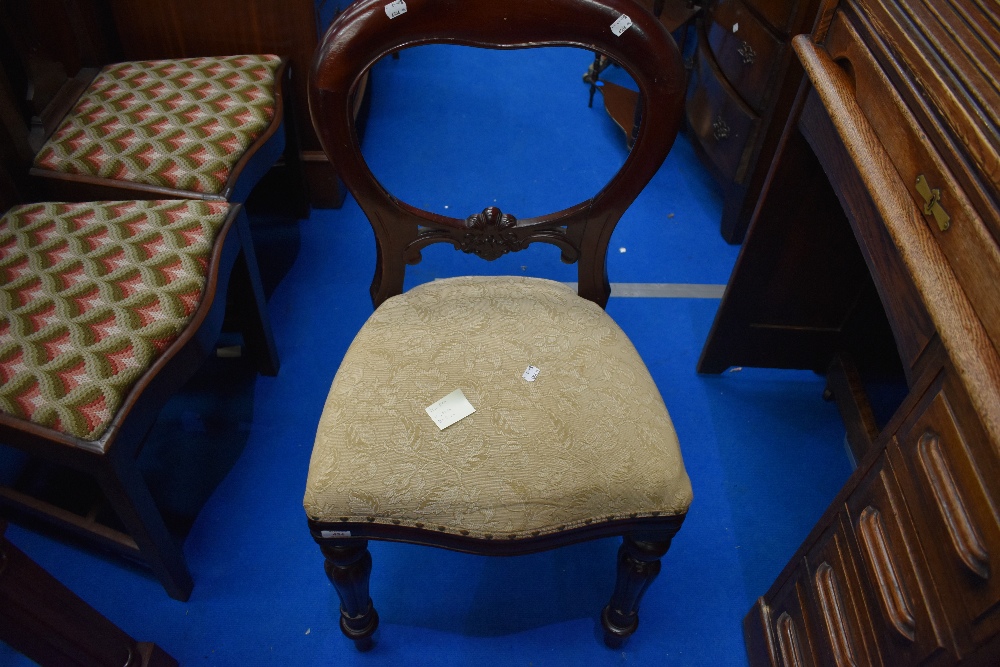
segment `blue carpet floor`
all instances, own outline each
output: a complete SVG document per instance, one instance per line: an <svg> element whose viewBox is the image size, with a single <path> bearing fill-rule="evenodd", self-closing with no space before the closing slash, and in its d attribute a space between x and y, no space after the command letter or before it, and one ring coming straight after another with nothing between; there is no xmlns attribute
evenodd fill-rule
<svg viewBox="0 0 1000 667"><path fill-rule="evenodd" d="M259 227L257 239L282 366L276 378L256 377L242 360L216 359L165 409L144 453L144 464L167 515L188 531L184 549L196 583L189 603L175 602L145 571L12 525L7 537L66 585L138 639L155 642L186 665L746 665L740 621L758 595L765 591L850 473L836 408L820 399L824 380L812 373L737 368L718 376L698 376L694 369L719 300L675 298L612 298L607 310L626 331L647 363L674 418L696 497L690 512L642 606L640 628L623 650L610 651L599 641L597 616L612 590L617 540L603 540L519 558L484 558L404 545L373 543L372 595L382 620L375 649L360 655L338 630L336 596L323 572L321 555L307 531L301 500L314 430L331 380L351 338L372 311L367 290L374 265L372 232L350 198L341 210L316 212L296 225ZM422 47L376 65L372 109L363 148L374 172L405 201L462 217L494 204L519 217L557 210L587 198L609 179L625 158L624 136L597 102L587 109L587 88L580 79L592 55L573 49L499 53L452 47ZM680 137L669 159L620 224L613 239L609 267L612 282L725 284L738 251L720 240L720 197L686 139ZM573 281L575 267L560 264L556 249L542 245L488 264L440 245L426 250L423 263L410 269L407 285L464 273L524 274ZM28 663L0 644L0 665Z"/></svg>

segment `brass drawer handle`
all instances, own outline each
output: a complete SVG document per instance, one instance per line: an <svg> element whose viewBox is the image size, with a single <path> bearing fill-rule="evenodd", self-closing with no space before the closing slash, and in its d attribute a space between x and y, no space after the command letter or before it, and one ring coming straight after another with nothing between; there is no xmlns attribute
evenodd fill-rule
<svg viewBox="0 0 1000 667"><path fill-rule="evenodd" d="M941 191L936 188L931 188L924 175L922 174L917 176L915 188L925 202L923 209L924 214L935 218L940 231L947 231L950 227L950 217L941 205Z"/></svg>
<svg viewBox="0 0 1000 667"><path fill-rule="evenodd" d="M757 55L751 46L747 41L743 40L736 52L741 56L742 62L746 65L752 65L755 61Z"/></svg>
<svg viewBox="0 0 1000 667"><path fill-rule="evenodd" d="M941 450L940 436L928 430L920 437L917 447L919 458L942 517L946 525L954 548L959 558L970 571L982 579L987 580L990 575L989 554L971 517L963 500L957 483Z"/></svg>
<svg viewBox="0 0 1000 667"><path fill-rule="evenodd" d="M793 620L787 612L783 612L776 621L778 643L782 658L783 664L792 667L801 667L804 663L800 646L797 631Z"/></svg>
<svg viewBox="0 0 1000 667"><path fill-rule="evenodd" d="M717 141L721 141L729 137L730 133L730 128L723 118L719 115L713 125L713 136Z"/></svg>
<svg viewBox="0 0 1000 667"><path fill-rule="evenodd" d="M912 642L916 634L916 622L911 609L910 597L903 582L900 578L885 535L885 526L880 512L869 505L861 514L858 520L858 531L859 541L865 552L872 569L883 610L888 620L900 635Z"/></svg>
<svg viewBox="0 0 1000 667"><path fill-rule="evenodd" d="M851 640L850 633L835 571L827 562L823 562L817 569L814 578L823 616L834 654L835 662L838 667L856 666L858 662L855 658Z"/></svg>

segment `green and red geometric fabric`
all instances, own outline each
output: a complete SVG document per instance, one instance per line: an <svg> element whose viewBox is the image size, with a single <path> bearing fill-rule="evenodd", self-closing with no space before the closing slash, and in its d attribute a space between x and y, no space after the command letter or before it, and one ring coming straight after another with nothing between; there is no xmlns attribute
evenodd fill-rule
<svg viewBox="0 0 1000 667"><path fill-rule="evenodd" d="M243 55L118 63L103 68L34 159L35 168L70 174L78 174L207 194L218 194L223 190L234 164L269 125L275 114L275 73L281 58L273 55Z"/></svg>
<svg viewBox="0 0 1000 667"><path fill-rule="evenodd" d="M202 299L210 254L230 208L227 203L184 200L108 202L74 204L54 203L30 204L13 208L0 218L0 411L85 440L99 440L135 382L185 328Z"/></svg>

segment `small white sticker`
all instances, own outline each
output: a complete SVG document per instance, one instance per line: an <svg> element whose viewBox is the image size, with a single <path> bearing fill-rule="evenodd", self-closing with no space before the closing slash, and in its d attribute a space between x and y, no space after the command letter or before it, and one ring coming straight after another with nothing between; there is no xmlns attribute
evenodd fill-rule
<svg viewBox="0 0 1000 667"><path fill-rule="evenodd" d="M402 14L406 13L407 8L404 0L395 0L386 6L385 7L385 12L389 19L393 19Z"/></svg>
<svg viewBox="0 0 1000 667"><path fill-rule="evenodd" d="M326 538L351 537L351 531L327 530L323 530L320 537Z"/></svg>
<svg viewBox="0 0 1000 667"><path fill-rule="evenodd" d="M732 32L735 33L738 31L739 27L738 21L737 23L734 23L732 27Z"/></svg>
<svg viewBox="0 0 1000 667"><path fill-rule="evenodd" d="M438 427L442 430L475 412L475 408L470 404L461 389L457 389L425 409L428 414Z"/></svg>
<svg viewBox="0 0 1000 667"><path fill-rule="evenodd" d="M616 36L620 36L633 24L629 16L622 14L611 26L612 31Z"/></svg>
<svg viewBox="0 0 1000 667"><path fill-rule="evenodd" d="M533 382L538 376L540 369L530 364L522 375L523 379L529 382Z"/></svg>

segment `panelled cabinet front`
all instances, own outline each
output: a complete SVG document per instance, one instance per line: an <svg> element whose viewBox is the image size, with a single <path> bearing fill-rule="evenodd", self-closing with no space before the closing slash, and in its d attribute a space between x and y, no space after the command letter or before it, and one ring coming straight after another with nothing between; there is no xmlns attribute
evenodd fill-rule
<svg viewBox="0 0 1000 667"><path fill-rule="evenodd" d="M949 76L966 84L976 72L954 64L992 52L992 59L978 60L995 82L1000 71L1000 9L970 0L953 0L948 11L963 18L950 36L960 47L937 40L944 53L924 54L904 50L918 32L944 36L938 28L909 24L918 10L901 0L831 0L823 7L814 40L798 39L794 44L805 74L787 133L804 136L834 188L877 288L894 335L909 393L885 424L850 479L789 564L744 620L751 664L904 665L1000 665L1000 354L1000 313L995 289L1000 280L999 213L991 198L1000 195L1000 176L980 170L984 145L973 145L968 159L959 140L1000 147L1000 130L990 137L966 125L966 133L949 129L952 118L934 116L934 109L954 103L939 97ZM948 62L961 71L917 78L923 61L903 62L925 56L930 69ZM989 110L978 120L1000 119L1000 112ZM717 42L724 52L732 37ZM766 191L760 210L769 211Z"/></svg>

